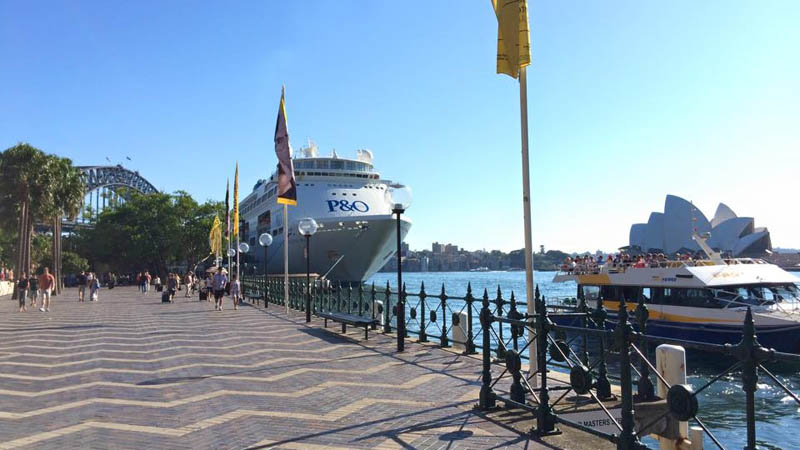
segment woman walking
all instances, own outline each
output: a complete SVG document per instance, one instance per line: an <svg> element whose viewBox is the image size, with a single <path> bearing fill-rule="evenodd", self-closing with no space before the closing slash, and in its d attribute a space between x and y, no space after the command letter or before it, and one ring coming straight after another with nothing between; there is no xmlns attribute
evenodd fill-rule
<svg viewBox="0 0 800 450"><path fill-rule="evenodd" d="M231 291L231 295L233 302L235 310L238 310L238 306L240 299L240 283L236 274L232 274Z"/></svg>
<svg viewBox="0 0 800 450"><path fill-rule="evenodd" d="M17 285L18 289L19 307L19 312L27 311L27 307L26 303L28 294L29 281L26 277L26 275L23 271Z"/></svg>
<svg viewBox="0 0 800 450"><path fill-rule="evenodd" d="M30 305L34 311L36 308L38 295L39 293L39 285L38 278L32 273L29 279L29 287L30 291L29 295L30 299Z"/></svg>
<svg viewBox="0 0 800 450"><path fill-rule="evenodd" d="M90 300L95 302L99 300L98 295L98 293L100 286L99 278L95 275L92 280L90 286Z"/></svg>

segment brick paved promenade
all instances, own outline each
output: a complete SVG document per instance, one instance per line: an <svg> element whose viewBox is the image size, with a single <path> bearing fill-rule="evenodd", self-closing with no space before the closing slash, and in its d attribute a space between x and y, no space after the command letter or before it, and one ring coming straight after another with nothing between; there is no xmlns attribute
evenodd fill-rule
<svg viewBox="0 0 800 450"><path fill-rule="evenodd" d="M472 413L479 386L480 361L428 346L409 344L405 354L395 355L392 337L373 332L365 343L362 329L341 337L338 325L325 330L318 319L307 327L299 313L286 314L272 305L267 311L246 305L235 312L227 299L225 312L214 312L212 303L184 299L180 291L175 304L160 304L160 296L153 292L144 297L132 286L102 291L99 303L78 303L74 288L55 298L52 312L16 313L16 301L3 297L0 331L0 449L9 448L143 448L229 449L252 448L545 448L514 431Z"/></svg>

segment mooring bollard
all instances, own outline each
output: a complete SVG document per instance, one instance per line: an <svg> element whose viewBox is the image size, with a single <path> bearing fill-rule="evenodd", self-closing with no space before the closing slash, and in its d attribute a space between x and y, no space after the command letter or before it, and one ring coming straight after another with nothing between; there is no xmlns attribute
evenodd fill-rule
<svg viewBox="0 0 800 450"><path fill-rule="evenodd" d="M656 368L659 373L670 386L679 384L681 385L686 384L686 366L685 349L681 346L666 344L661 344L656 349ZM675 440L662 437L658 437L660 450L679 450ZM659 379L657 385L657 391L660 398L667 398L668 387ZM686 438L688 435L688 422L679 422L678 431L681 438ZM692 437L692 448L694 448L694 440ZM702 439L702 433L700 437Z"/></svg>

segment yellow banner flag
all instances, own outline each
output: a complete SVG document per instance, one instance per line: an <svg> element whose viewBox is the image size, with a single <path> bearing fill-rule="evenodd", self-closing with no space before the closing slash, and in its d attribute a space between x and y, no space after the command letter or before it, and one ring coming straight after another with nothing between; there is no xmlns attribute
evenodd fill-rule
<svg viewBox="0 0 800 450"><path fill-rule="evenodd" d="M209 233L209 237L210 253L215 255L218 259L221 255L222 241L222 237L221 222L218 216L215 216L213 224L211 229Z"/></svg>
<svg viewBox="0 0 800 450"><path fill-rule="evenodd" d="M239 232L239 217L238 194L238 160L236 163L235 177L233 199L233 236L238 236Z"/></svg>
<svg viewBox="0 0 800 450"><path fill-rule="evenodd" d="M521 68L530 65L531 60L530 45L530 36L528 20L527 0L491 0L498 22L497 69L497 74L506 74L516 79Z"/></svg>

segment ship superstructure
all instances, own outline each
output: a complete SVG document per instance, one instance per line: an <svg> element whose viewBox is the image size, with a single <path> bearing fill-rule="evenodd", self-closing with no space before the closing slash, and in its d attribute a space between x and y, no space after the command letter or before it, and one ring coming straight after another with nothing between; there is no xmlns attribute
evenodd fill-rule
<svg viewBox="0 0 800 450"><path fill-rule="evenodd" d="M313 217L321 226L310 242L311 271L330 280L353 283L363 281L379 270L396 252L396 219L386 198L386 191L392 181L383 179L373 166L373 156L371 150L359 149L353 159L339 157L335 150L328 156L319 156L316 145L310 144L300 150L293 160L296 178L298 205L288 207L289 273L305 273L305 238L298 233L297 226L299 220L305 217ZM269 179L259 180L252 191L239 205L241 218L240 229L241 239L250 245L249 264L255 264L259 273L263 270L264 250L258 243L258 237L263 233L271 233L274 242L267 248L266 257L268 274L283 274L283 205L276 204L277 176L274 172ZM411 225L410 219L403 214L401 225L401 238L405 237Z"/></svg>

